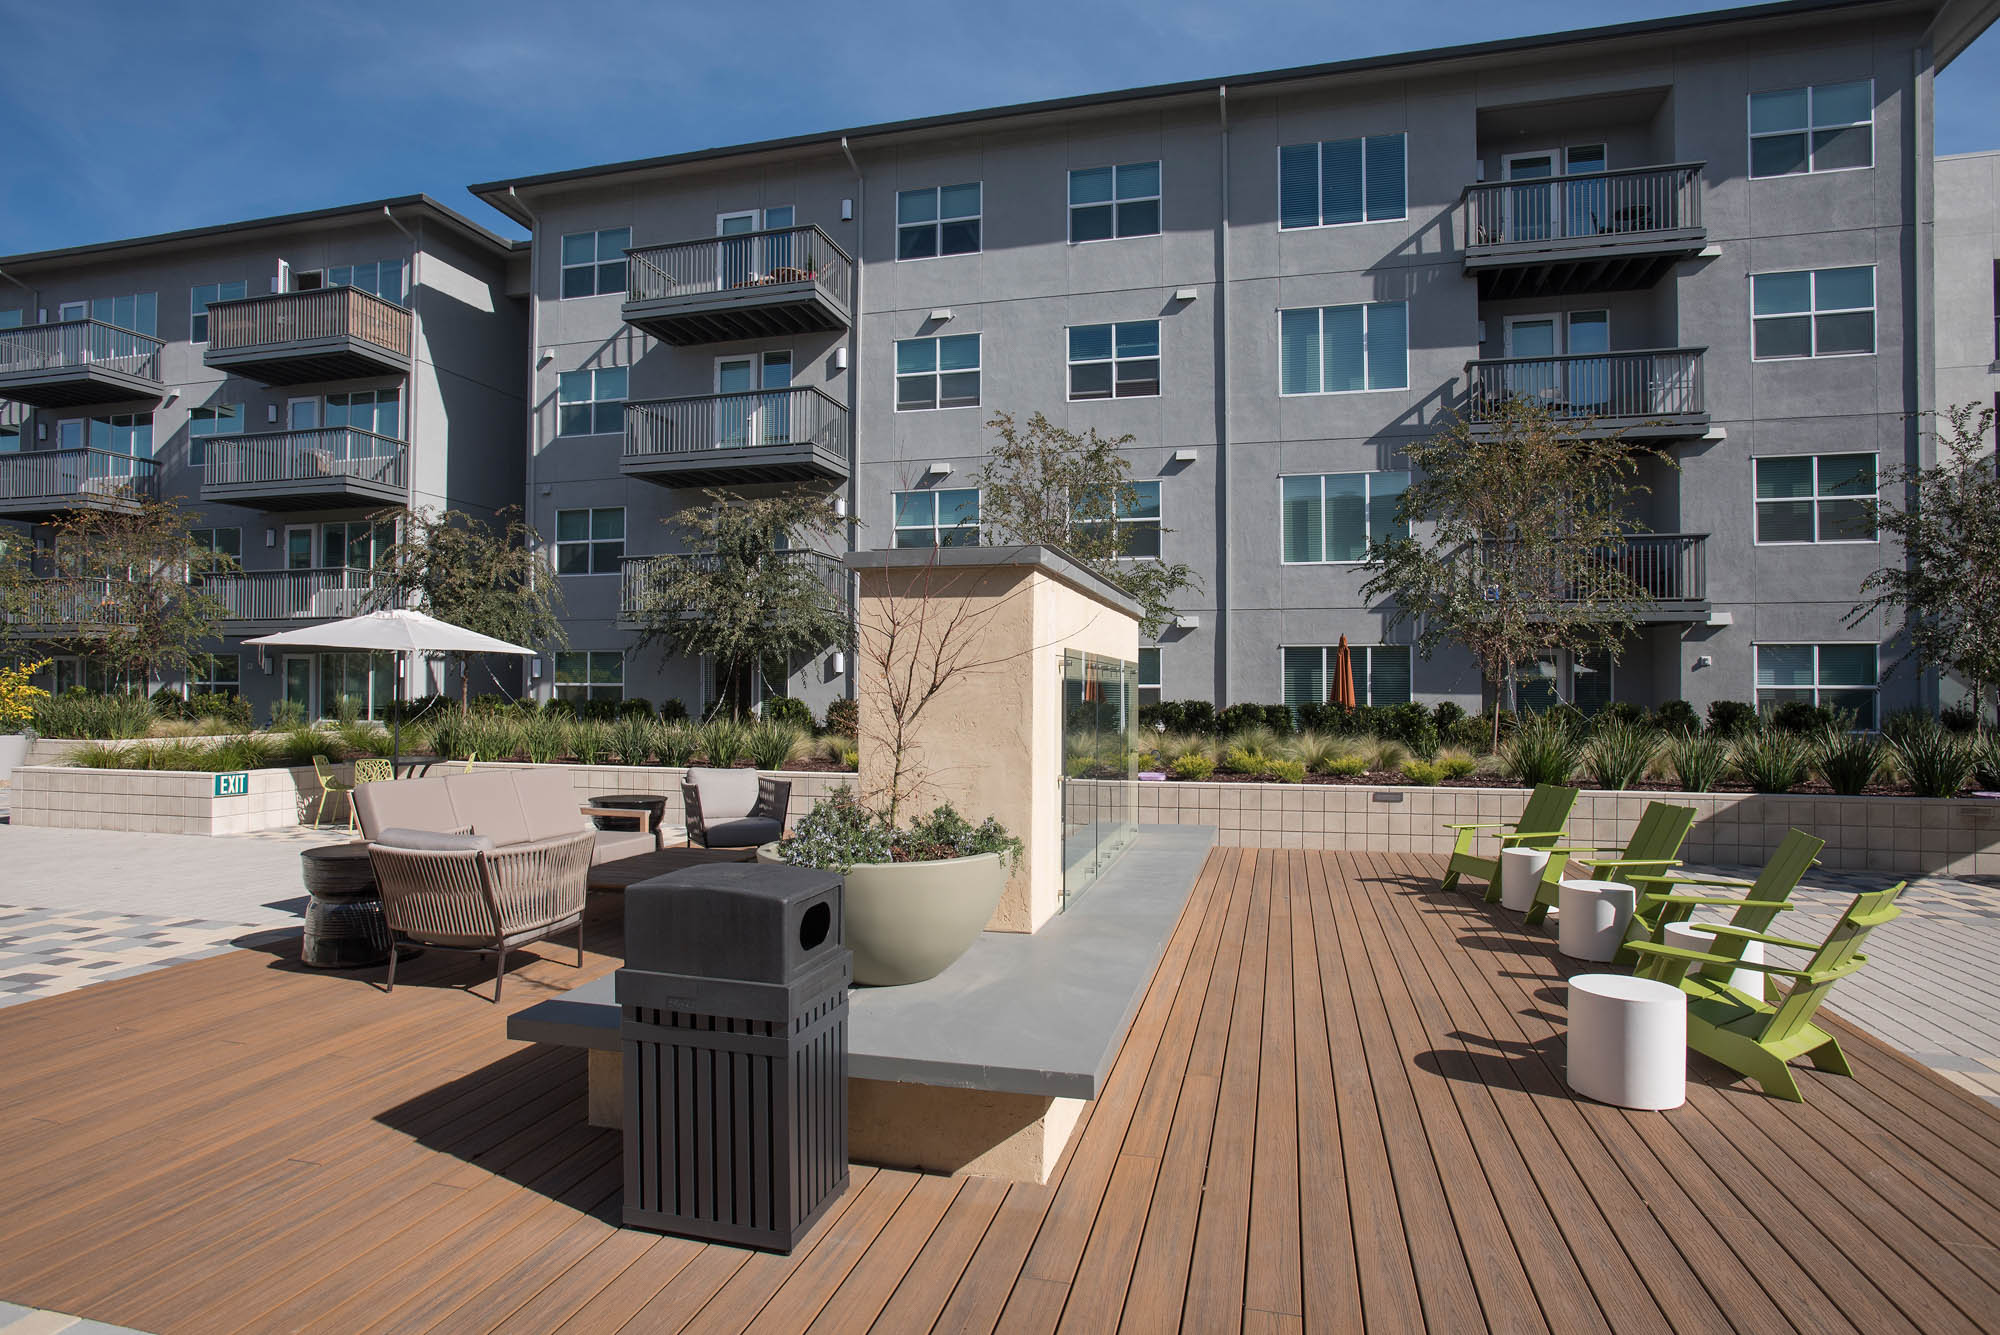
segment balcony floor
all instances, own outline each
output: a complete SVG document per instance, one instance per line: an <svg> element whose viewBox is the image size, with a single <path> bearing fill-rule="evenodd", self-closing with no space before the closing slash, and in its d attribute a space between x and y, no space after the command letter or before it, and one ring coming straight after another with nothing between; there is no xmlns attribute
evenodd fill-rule
<svg viewBox="0 0 2000 1335"><path fill-rule="evenodd" d="M158 403L163 391L160 382L100 364L81 364L57 368L30 370L0 371L0 398L39 408L56 408L130 402Z"/></svg>
<svg viewBox="0 0 2000 1335"><path fill-rule="evenodd" d="M372 507L401 504L408 498L402 487L353 476L336 475L317 478L280 481L213 484L205 482L201 485L201 499L207 503L236 505L273 510L297 510Z"/></svg>
<svg viewBox="0 0 2000 1335"><path fill-rule="evenodd" d="M203 364L270 386L276 386L402 375L410 372L409 358L361 338L343 335L321 339L219 350L211 347L204 352Z"/></svg>
<svg viewBox="0 0 2000 1335"><path fill-rule="evenodd" d="M1706 231L1698 228L1679 231L1595 235L1467 245L1463 264L1467 274L1478 279L1480 300L1552 297L1584 293L1641 290L1656 285L1676 263L1698 256L1706 244Z"/></svg>
<svg viewBox="0 0 2000 1335"><path fill-rule="evenodd" d="M293 942L221 955L0 1010L0 1046L11 1062L0 1151L0 1298L154 1331L553 1331L1053 1329L1438 1330L1976 1330L2000 1305L2000 1112L1857 1031L1840 1029L1859 1079L1801 1073L1808 1104L1779 1104L1694 1058L1687 1105L1659 1115L1575 1100L1562 1087L1562 963L1546 934L1525 932L1467 894L1437 891L1435 858L1227 848L1211 854L1107 1084L1052 1183L1038 1187L856 1167L850 1189L792 1257L620 1230L618 1135L585 1126L582 1055L507 1042L504 1016L615 965L594 953L581 973L546 957L511 973L501 1008L463 991L488 979L476 959L430 951L403 969L393 996L374 988L375 975L303 971ZM594 895L589 944L615 950L620 902Z"/></svg>

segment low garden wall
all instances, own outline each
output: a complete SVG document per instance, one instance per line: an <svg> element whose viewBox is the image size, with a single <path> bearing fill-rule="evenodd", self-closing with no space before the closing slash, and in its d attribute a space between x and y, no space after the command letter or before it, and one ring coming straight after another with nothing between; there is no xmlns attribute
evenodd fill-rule
<svg viewBox="0 0 2000 1335"><path fill-rule="evenodd" d="M97 769L50 765L21 766L14 771L10 796L10 822L19 826L101 829L194 835L226 835L292 827L310 819L318 804L319 784L312 768L247 770L247 792L217 797L217 774L202 772ZM337 796L326 803L327 820L347 820L346 801ZM352 766L341 766L343 777L350 775Z"/></svg>

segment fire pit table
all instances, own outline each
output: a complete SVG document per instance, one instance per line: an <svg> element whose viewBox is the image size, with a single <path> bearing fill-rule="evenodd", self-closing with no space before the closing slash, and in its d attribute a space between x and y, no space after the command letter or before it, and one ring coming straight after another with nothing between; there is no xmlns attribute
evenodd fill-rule
<svg viewBox="0 0 2000 1335"><path fill-rule="evenodd" d="M311 899L305 915L301 962L310 967L338 969L386 965L393 944L364 841L305 849L301 852L303 883ZM400 947L404 959L421 952L407 943Z"/></svg>

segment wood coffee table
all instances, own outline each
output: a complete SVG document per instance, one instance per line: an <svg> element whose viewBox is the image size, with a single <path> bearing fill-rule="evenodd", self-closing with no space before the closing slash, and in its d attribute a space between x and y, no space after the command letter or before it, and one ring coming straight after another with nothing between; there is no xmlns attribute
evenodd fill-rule
<svg viewBox="0 0 2000 1335"><path fill-rule="evenodd" d="M755 849L712 849L685 847L667 849L594 865L590 870L587 883L590 890L622 892L632 884L684 868L710 863L755 861Z"/></svg>

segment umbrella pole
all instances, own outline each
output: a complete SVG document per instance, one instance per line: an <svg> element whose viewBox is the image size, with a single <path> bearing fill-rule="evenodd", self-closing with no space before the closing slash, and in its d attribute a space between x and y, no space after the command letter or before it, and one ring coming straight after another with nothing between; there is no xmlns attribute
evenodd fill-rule
<svg viewBox="0 0 2000 1335"><path fill-rule="evenodd" d="M400 759L400 723L406 656L398 652L396 659L396 668L394 694L394 704L392 708L392 779Z"/></svg>

